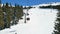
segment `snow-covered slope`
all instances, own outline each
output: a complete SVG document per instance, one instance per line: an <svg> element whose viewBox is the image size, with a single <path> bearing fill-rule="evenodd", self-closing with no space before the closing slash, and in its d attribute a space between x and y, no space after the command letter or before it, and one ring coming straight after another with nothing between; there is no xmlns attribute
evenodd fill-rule
<svg viewBox="0 0 60 34"><path fill-rule="evenodd" d="M12 28L5 29L0 31L0 34L51 34L52 33L54 28L53 29L54 25L54 22L56 18L56 16L57 10L47 9L43 9L39 8L41 9L37 8L33 8L28 11L29 15L29 16L26 17L30 17L30 21L27 21L26 25L24 22L24 17L23 15L23 20L19 20L18 24L19 22L19 24L12 26L10 27ZM26 10L23 11L26 12Z"/></svg>
<svg viewBox="0 0 60 34"><path fill-rule="evenodd" d="M53 6L60 5L60 2L52 2L50 3L44 4L34 5L31 7L36 7L43 6L47 6L52 5Z"/></svg>

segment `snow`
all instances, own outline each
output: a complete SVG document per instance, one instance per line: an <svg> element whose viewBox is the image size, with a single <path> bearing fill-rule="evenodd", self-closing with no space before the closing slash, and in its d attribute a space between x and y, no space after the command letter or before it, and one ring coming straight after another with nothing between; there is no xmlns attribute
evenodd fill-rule
<svg viewBox="0 0 60 34"><path fill-rule="evenodd" d="M36 5L31 6L33 7L37 7L42 6L47 6L52 5L53 6L60 5L60 2L52 2L48 3Z"/></svg>
<svg viewBox="0 0 60 34"><path fill-rule="evenodd" d="M10 27L12 28L5 29L0 31L0 34L16 34L14 33L21 34L51 34L53 32L54 28L53 29L54 25L54 20L55 22L56 18L57 13L56 15L57 11L56 9L43 9L39 8L41 9L37 8L33 8L28 11L29 15L29 16L26 17L30 17L30 21L27 21L27 23L24 23L24 17L23 15L23 20L19 20L18 24L13 26ZM23 11L26 12L26 9Z"/></svg>

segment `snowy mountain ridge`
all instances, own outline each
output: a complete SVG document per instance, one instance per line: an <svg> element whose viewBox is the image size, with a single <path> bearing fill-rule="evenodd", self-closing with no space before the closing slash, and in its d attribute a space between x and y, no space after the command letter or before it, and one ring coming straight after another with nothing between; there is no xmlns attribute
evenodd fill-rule
<svg viewBox="0 0 60 34"><path fill-rule="evenodd" d="M33 5L32 7L36 7L43 6L47 6L52 5L53 6L60 5L60 2L50 2L52 3L41 4L37 5ZM28 7L30 6L25 6Z"/></svg>
<svg viewBox="0 0 60 34"><path fill-rule="evenodd" d="M34 7L45 6L53 5L52 6L60 5L60 2L55 2L57 3L53 2L52 3L42 4L32 6Z"/></svg>
<svg viewBox="0 0 60 34"><path fill-rule="evenodd" d="M54 24L54 22L56 18L56 15L57 11L56 10L52 10L53 12L51 14L51 9L43 9L39 8L41 9L37 8L33 8L28 11L29 15L28 18L29 16L30 20L29 22L28 20L26 24L24 24L24 17L23 15L23 20L19 20L18 24L10 27L11 28L5 29L0 31L0 34L51 34L52 33L54 29L53 30ZM27 10L24 10L25 13ZM37 11L38 11L38 12L37 13Z"/></svg>
<svg viewBox="0 0 60 34"><path fill-rule="evenodd" d="M56 18L57 10L52 10L52 9L41 9L41 8L40 9L39 8L32 8L32 9L30 9L28 12L29 13L29 16L28 17L30 18L30 21L27 21L27 23L26 24L24 24L24 16L23 16L23 20L19 20L19 21L17 25L11 26L11 28L5 29L4 30L0 31L0 34L51 34L53 31L55 29L53 28L54 27L54 22ZM51 4L39 4L39 5L35 5L31 7L48 6L48 5L51 5ZM55 5L59 5L59 3L54 3L54 7ZM23 10L25 13L27 10ZM29 6L26 6L29 7ZM37 12L37 11L39 11ZM53 4L52 4L53 5ZM52 11L52 12L51 12ZM21 24L22 23L22 24Z"/></svg>

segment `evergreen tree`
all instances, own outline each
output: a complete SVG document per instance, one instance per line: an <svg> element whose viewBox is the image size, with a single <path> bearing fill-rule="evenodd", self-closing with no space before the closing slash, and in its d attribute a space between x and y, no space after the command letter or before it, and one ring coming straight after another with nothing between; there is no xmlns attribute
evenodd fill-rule
<svg viewBox="0 0 60 34"><path fill-rule="evenodd" d="M2 6L0 9L0 30L4 28L4 20L3 22L4 18L3 20L4 14L3 16Z"/></svg>
<svg viewBox="0 0 60 34"><path fill-rule="evenodd" d="M18 5L14 5L16 6L14 8L10 3L10 7L8 2L7 4L6 2L5 6L3 3L3 5L0 9L0 30L4 28L5 30L5 28L9 28L11 24L11 23L9 22L14 21L12 22L14 26L15 23L16 25L17 23L20 17L21 18L23 15L23 7Z"/></svg>
<svg viewBox="0 0 60 34"><path fill-rule="evenodd" d="M14 10L13 13L12 20L13 18L12 25L17 24L17 20L16 22L17 16L16 17L17 12L16 9L17 5L15 3L15 6L13 10Z"/></svg>
<svg viewBox="0 0 60 34"><path fill-rule="evenodd" d="M16 19L17 18L15 9L14 8L13 17L13 24L11 25L16 24L17 24Z"/></svg>
<svg viewBox="0 0 60 34"><path fill-rule="evenodd" d="M9 4L7 2L6 5L4 6L4 13L6 13L4 14L5 17L4 17L6 19L6 26L4 27L9 28L10 27L10 21L12 20L10 19L10 7L9 7ZM5 15L6 15L6 16Z"/></svg>
<svg viewBox="0 0 60 34"><path fill-rule="evenodd" d="M60 9L57 14L57 17L54 29L55 29L53 34L60 34Z"/></svg>
<svg viewBox="0 0 60 34"><path fill-rule="evenodd" d="M3 16L4 20L4 28L8 27L7 26L7 16L6 9L4 5L4 3L2 8L4 17Z"/></svg>

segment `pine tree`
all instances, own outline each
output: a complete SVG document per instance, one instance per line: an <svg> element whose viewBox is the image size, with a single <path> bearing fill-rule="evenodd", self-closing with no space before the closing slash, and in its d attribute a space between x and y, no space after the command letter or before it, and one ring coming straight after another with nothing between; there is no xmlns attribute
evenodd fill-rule
<svg viewBox="0 0 60 34"><path fill-rule="evenodd" d="M9 28L10 26L10 20L11 22L10 15L10 8L8 3L6 3L6 5L4 7L4 12L3 10L4 14L4 16L5 22L4 20L5 24L5 28Z"/></svg>
<svg viewBox="0 0 60 34"><path fill-rule="evenodd" d="M13 10L14 10L13 13L12 20L13 18L12 25L17 24L17 15L16 17L17 12L16 9L17 5L15 3L15 6Z"/></svg>
<svg viewBox="0 0 60 34"><path fill-rule="evenodd" d="M4 4L3 3L3 7L2 7L4 18L3 16L4 21L3 19L4 23L4 28L8 27L7 26L7 17L6 8Z"/></svg>
<svg viewBox="0 0 60 34"><path fill-rule="evenodd" d="M57 14L57 17L54 29L55 29L53 34L60 34L60 9Z"/></svg>
<svg viewBox="0 0 60 34"><path fill-rule="evenodd" d="M0 9L0 30L4 28L5 29L6 28L10 28L10 27L13 22L13 25L18 23L18 21L23 15L23 7L18 5L17 6L16 4L14 8L10 3L10 7L8 2L7 4L6 2L5 6L3 3L3 5ZM12 23L10 22L13 21Z"/></svg>
<svg viewBox="0 0 60 34"><path fill-rule="evenodd" d="M4 28L4 20L3 22L4 18L3 20L4 14L3 16L2 6L0 9L0 30ZM0 0L0 1L1 1L2 0Z"/></svg>

